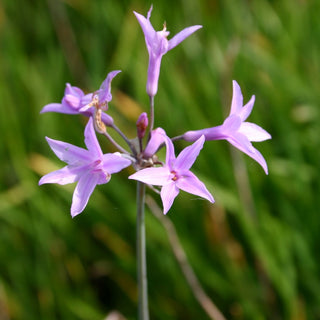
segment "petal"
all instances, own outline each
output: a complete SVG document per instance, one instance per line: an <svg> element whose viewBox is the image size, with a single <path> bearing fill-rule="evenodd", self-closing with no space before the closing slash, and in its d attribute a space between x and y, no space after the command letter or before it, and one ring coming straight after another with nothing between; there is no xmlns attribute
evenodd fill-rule
<svg viewBox="0 0 320 320"><path fill-rule="evenodd" d="M73 183L78 180L81 170L69 167L70 166L66 166L63 168L49 173L41 178L39 182L39 185L50 183L56 183L62 185Z"/></svg>
<svg viewBox="0 0 320 320"><path fill-rule="evenodd" d="M102 152L98 141L96 136L94 128L93 123L92 117L90 117L85 129L85 134L84 132L85 138L85 143L89 151L92 153L91 158L101 158L102 156Z"/></svg>
<svg viewBox="0 0 320 320"><path fill-rule="evenodd" d="M72 217L73 217L82 212L86 206L91 195L99 179L99 175L97 174L93 174L89 171L88 173L82 176L81 177L74 191L73 196L71 209L71 213Z"/></svg>
<svg viewBox="0 0 320 320"><path fill-rule="evenodd" d="M223 126L222 130L225 136L226 135L230 135L239 130L240 127L242 123L241 119L238 115L234 114L232 114L226 118L222 126Z"/></svg>
<svg viewBox="0 0 320 320"><path fill-rule="evenodd" d="M178 156L175 162L174 167L175 169L180 170L189 170L195 161L199 154L201 149L203 148L203 146L205 139L204 135L202 135L199 139L190 146L187 147L183 150L181 152Z"/></svg>
<svg viewBox="0 0 320 320"><path fill-rule="evenodd" d="M101 115L101 119L104 124L110 127L112 126L114 122L112 117L104 112L102 112Z"/></svg>
<svg viewBox="0 0 320 320"><path fill-rule="evenodd" d="M128 177L130 179L138 180L147 184L153 185L157 185L161 186L168 183L170 181L171 175L171 174L167 167L158 167L154 168L149 168L143 169L135 173Z"/></svg>
<svg viewBox="0 0 320 320"><path fill-rule="evenodd" d="M222 125L214 127L203 129L202 130L190 131L184 133L183 138L184 140L189 141L195 141L201 137L203 135L205 136L205 140L207 141L214 140L219 140L224 139L227 137L226 136L223 132L223 127Z"/></svg>
<svg viewBox="0 0 320 320"><path fill-rule="evenodd" d="M208 191L203 182L200 181L192 172L188 171L187 174L184 175L180 177L179 178L176 182L176 186L180 189L184 191L204 198L208 200L212 203L214 203L214 199L210 192Z"/></svg>
<svg viewBox="0 0 320 320"><path fill-rule="evenodd" d="M251 113L254 105L255 100L255 96L253 95L249 101L245 106L243 106L239 114L238 114L243 122L244 121L245 121Z"/></svg>
<svg viewBox="0 0 320 320"><path fill-rule="evenodd" d="M179 193L179 190L174 182L170 182L170 183L163 186L161 190L161 197L163 205L164 214L166 214L168 212L172 205L175 198Z"/></svg>
<svg viewBox="0 0 320 320"><path fill-rule="evenodd" d="M162 128L158 128L151 131L151 137L144 151L144 155L145 157L146 158L150 157L155 154L162 143L164 142L166 134L164 130Z"/></svg>
<svg viewBox="0 0 320 320"><path fill-rule="evenodd" d="M73 109L69 106L64 104L58 103L52 103L45 105L43 108L40 112L40 113L53 112L68 114L77 114L79 113L77 110Z"/></svg>
<svg viewBox="0 0 320 320"><path fill-rule="evenodd" d="M119 73L121 72L120 70L116 70L109 73L106 78L101 85L99 91L99 103L108 102L109 102L112 100L111 89L111 82L114 77Z"/></svg>
<svg viewBox="0 0 320 320"><path fill-rule="evenodd" d="M83 91L79 88L78 87L72 86L68 83L67 82L64 94L64 96L69 95L75 96L79 98L83 97L84 95Z"/></svg>
<svg viewBox="0 0 320 320"><path fill-rule="evenodd" d="M145 41L147 46L148 51L150 52L150 47L152 43L153 38L156 36L156 32L153 27L149 20L150 19L152 7L151 7L146 18L142 15L134 11L134 13L141 27L145 37Z"/></svg>
<svg viewBox="0 0 320 320"><path fill-rule="evenodd" d="M168 51L172 49L188 37L193 33L203 27L200 25L196 25L194 26L188 27L184 29L177 34L171 39L169 41Z"/></svg>
<svg viewBox="0 0 320 320"><path fill-rule="evenodd" d="M238 132L234 133L234 134L227 137L226 140L240 150L246 153L250 153L253 152L254 147L247 137L243 134Z"/></svg>
<svg viewBox="0 0 320 320"><path fill-rule="evenodd" d="M171 170L172 168L174 163L176 159L174 150L174 146L171 140L168 136L165 136L164 139L166 146L166 164Z"/></svg>
<svg viewBox="0 0 320 320"><path fill-rule="evenodd" d="M233 81L233 93L231 106L230 115L234 114L238 114L240 112L243 105L243 98L240 87L236 81L234 79Z"/></svg>
<svg viewBox="0 0 320 320"><path fill-rule="evenodd" d="M255 148L253 146L249 140L243 135L241 133L241 136L245 138L240 139L240 133L236 140L234 139L227 139L229 143L230 143L256 161L261 165L264 170L266 174L268 174L268 170L266 162L264 158L260 152Z"/></svg>
<svg viewBox="0 0 320 320"><path fill-rule="evenodd" d="M125 158L124 158L118 153L113 154L109 153L110 154L104 154L103 157L103 168L110 174L116 173L127 167L131 165L131 161Z"/></svg>
<svg viewBox="0 0 320 320"><path fill-rule="evenodd" d="M69 164L70 165L76 166L80 166L85 164L89 162L91 158L89 153L88 150L75 146L71 144L56 140L46 137L46 139L49 145L58 158L63 161Z"/></svg>
<svg viewBox="0 0 320 320"><path fill-rule="evenodd" d="M85 107L87 105L91 103L93 96L93 95L94 94L91 93L87 94L81 98L81 103L80 101L81 107Z"/></svg>
<svg viewBox="0 0 320 320"><path fill-rule="evenodd" d="M243 134L251 141L259 142L260 141L264 141L270 139L271 139L271 135L265 130L259 126L253 123L247 122L243 122L240 127L239 132Z"/></svg>

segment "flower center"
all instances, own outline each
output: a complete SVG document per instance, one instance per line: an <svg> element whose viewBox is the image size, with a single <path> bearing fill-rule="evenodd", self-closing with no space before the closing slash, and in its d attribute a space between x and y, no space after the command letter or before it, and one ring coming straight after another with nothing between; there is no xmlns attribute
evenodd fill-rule
<svg viewBox="0 0 320 320"><path fill-rule="evenodd" d="M173 176L171 179L173 181L179 180L177 179L179 178L177 172L173 170L170 172Z"/></svg>

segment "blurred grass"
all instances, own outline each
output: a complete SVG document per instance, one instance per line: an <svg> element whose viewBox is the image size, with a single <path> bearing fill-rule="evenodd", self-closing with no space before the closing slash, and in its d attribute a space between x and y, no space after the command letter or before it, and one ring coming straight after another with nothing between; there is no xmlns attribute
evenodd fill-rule
<svg viewBox="0 0 320 320"><path fill-rule="evenodd" d="M319 163L320 155L320 45L319 2L302 0L200 1L155 2L151 22L160 30L165 19L172 36L188 25L201 24L205 27L164 57L156 103L156 125L164 127L171 137L186 131L220 124L230 105L232 79L236 79L242 87L245 102L255 93L256 101L250 120L260 125L272 134L273 140L255 145L267 159L270 173L267 177L254 161L236 151L230 157L230 149L226 142L208 142L193 168L213 193L217 203L212 205L183 193L179 195L169 215L176 227L188 257L205 290L228 319L320 319L319 229L320 185ZM145 93L147 54L142 32L131 10L146 14L151 3L140 0L104 1L73 0L19 1L3 0L0 4L0 131L1 135L0 206L0 319L102 319L112 310L118 310L129 319L136 319L135 248L135 187L133 181L127 181L128 170L112 177L111 183L96 189L84 213L72 220L69 213L73 186L37 185L40 176L63 165L55 157L44 140L45 136L83 146L84 118L60 114L38 114L44 104L61 101L66 81L89 92L96 89L109 71L121 68L122 72L113 82L114 98L110 106L110 112L118 125L133 138L135 118L143 109L147 111L148 99ZM151 213L147 211L147 228L150 310L152 319L206 319L206 315L197 303L186 283L171 251L164 229ZM187 144L178 141L177 151ZM101 139L105 152L110 146Z"/></svg>

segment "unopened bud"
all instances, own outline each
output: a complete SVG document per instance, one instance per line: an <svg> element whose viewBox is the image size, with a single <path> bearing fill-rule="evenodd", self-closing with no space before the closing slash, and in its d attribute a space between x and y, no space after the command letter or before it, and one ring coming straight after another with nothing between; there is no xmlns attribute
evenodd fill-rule
<svg viewBox="0 0 320 320"><path fill-rule="evenodd" d="M139 117L136 123L137 129L137 135L139 139L141 139L145 136L146 130L148 126L148 118L147 113L143 112Z"/></svg>

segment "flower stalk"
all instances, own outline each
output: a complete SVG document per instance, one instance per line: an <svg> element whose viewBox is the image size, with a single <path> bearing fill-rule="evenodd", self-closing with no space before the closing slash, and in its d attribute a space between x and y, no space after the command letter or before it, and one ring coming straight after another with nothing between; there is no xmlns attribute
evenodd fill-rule
<svg viewBox="0 0 320 320"><path fill-rule="evenodd" d="M144 211L145 203L145 184L139 181L137 183L137 214L136 223L137 231L136 229L137 263L137 268L138 290L138 320L149 320L148 300L147 277L146 252L145 222L145 215Z"/></svg>

